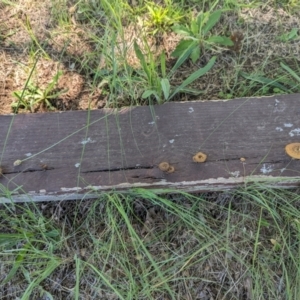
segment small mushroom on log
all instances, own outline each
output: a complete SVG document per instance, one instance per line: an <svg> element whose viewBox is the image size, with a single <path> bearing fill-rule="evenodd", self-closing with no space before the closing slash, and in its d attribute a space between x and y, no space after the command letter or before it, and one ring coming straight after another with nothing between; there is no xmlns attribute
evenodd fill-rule
<svg viewBox="0 0 300 300"><path fill-rule="evenodd" d="M158 166L161 171L168 173L173 173L175 170L175 168L168 163L166 162L161 162Z"/></svg>
<svg viewBox="0 0 300 300"><path fill-rule="evenodd" d="M287 145L286 144L285 150L287 154L288 155L293 158L296 159L300 159L300 143L292 143Z"/></svg>
<svg viewBox="0 0 300 300"><path fill-rule="evenodd" d="M172 166L171 165L167 171L167 173L173 173L175 170L176 169Z"/></svg>
<svg viewBox="0 0 300 300"><path fill-rule="evenodd" d="M169 163L167 162L161 162L158 167L159 167L160 170L164 172L167 172L170 167Z"/></svg>
<svg viewBox="0 0 300 300"><path fill-rule="evenodd" d="M207 155L202 152L200 152L196 153L193 157L193 161L199 163L205 162L207 158Z"/></svg>

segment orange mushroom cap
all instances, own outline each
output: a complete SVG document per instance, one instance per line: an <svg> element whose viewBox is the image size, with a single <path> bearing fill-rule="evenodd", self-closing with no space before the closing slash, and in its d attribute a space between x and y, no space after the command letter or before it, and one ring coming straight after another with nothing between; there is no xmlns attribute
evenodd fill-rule
<svg viewBox="0 0 300 300"><path fill-rule="evenodd" d="M295 159L300 159L300 143L293 143L286 145L285 150L287 154L291 157Z"/></svg>
<svg viewBox="0 0 300 300"><path fill-rule="evenodd" d="M200 162L198 163L205 162L207 158L207 155L201 152L196 153L193 157L193 161L196 162Z"/></svg>

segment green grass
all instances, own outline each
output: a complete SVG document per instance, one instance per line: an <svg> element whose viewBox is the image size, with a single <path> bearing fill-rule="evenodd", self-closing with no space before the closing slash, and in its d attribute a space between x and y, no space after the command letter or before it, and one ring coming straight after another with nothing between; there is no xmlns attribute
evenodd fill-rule
<svg viewBox="0 0 300 300"><path fill-rule="evenodd" d="M8 204L0 204L0 299L9 299L165 299L300 299L300 191L277 190L255 185L229 192L193 195L178 193L159 196L148 190L134 190L127 194L111 193L101 194L97 200L82 200L77 202ZM159 7L152 1L135 1L135 5L130 5L125 1L71 1L52 0L47 35L42 40L36 31L34 19L26 18L22 27L29 36L29 44L11 40L11 33L1 28L1 42L15 43L28 54L28 61L35 61L39 54L42 59L56 61L82 76L91 93L98 89L106 98L106 107L160 103L173 100L192 99L197 95L198 99L247 97L284 93L300 92L300 78L299 59L291 50L299 35L289 25L279 24L276 32L269 33L265 27L257 27L245 15L244 9L251 9L255 12L278 6L278 1L267 2L230 0L218 1L161 1ZM194 61L189 60L191 53L189 48L176 58L170 56L183 37L174 35L175 25L190 28L192 16L196 17L201 11L210 12L218 11L223 12L206 34L197 36L197 43L206 45L213 36L229 38L234 27L245 34L240 54L231 52L223 45L204 47ZM294 1L282 1L285 12L291 17L298 3ZM171 49L156 50L165 42L173 42L165 37L172 36L176 42ZM34 67L28 73L20 97L24 94L33 74ZM279 45L288 51L270 53L265 50ZM10 199L12 193L1 186L1 193ZM15 7L19 4L5 0L1 4ZM216 92L210 91L208 82L217 85ZM179 17L170 21L170 11ZM195 31L201 34L205 22ZM52 89L51 78L46 85ZM132 23L140 24L135 29ZM262 45L271 42L267 48ZM232 24L229 17L235 18Z"/></svg>
<svg viewBox="0 0 300 300"><path fill-rule="evenodd" d="M173 0L165 0L158 3L151 1L94 1L90 0L73 2L65 0L50 0L48 27L43 34L37 32L39 27L35 26L35 16L28 15L21 21L24 32L29 40L24 46L21 39L17 42L17 46L29 50L28 54L34 61L39 54L48 60L59 61L62 66L71 67L82 76L91 94L96 90L100 90L106 102L106 107L116 107L154 103L186 99L211 99L222 98L231 99L237 97L260 96L283 93L294 93L300 91L299 82L291 73L282 74L280 63L284 63L299 78L299 61L293 45L299 38L296 22L283 23L277 0L272 0L262 3L258 1L220 0L213 1ZM244 36L240 52L228 51L231 42L230 35L235 31L240 31ZM259 18L266 16L271 12L273 19L277 18L277 23L273 22L270 27L261 26L252 20L247 10ZM296 1L281 1L284 16L297 17ZM215 64L204 73L200 71L213 57L217 58ZM177 87L187 78L193 78L185 88L176 91ZM181 62L180 57L192 45L192 52ZM11 36L5 30L1 35L9 43ZM218 92L210 91L208 81L215 85ZM2 1L4 5L17 6L9 1ZM202 76L193 76L199 72Z"/></svg>
<svg viewBox="0 0 300 300"><path fill-rule="evenodd" d="M99 200L88 201L34 204L9 204L1 206L0 253L2 273L1 283L1 297L33 299L39 297L85 299L89 296L104 299L182 299L188 294L191 300L208 292L215 299L298 299L300 295L300 272L299 268L300 250L300 200L299 191L269 189L263 186L252 186L231 192L192 195L181 193L159 196L147 190L136 190L127 195L115 193L99 195ZM9 282L14 282L13 289Z"/></svg>
<svg viewBox="0 0 300 300"><path fill-rule="evenodd" d="M214 97L227 98L268 95L276 93L284 93L299 92L299 86L293 87L289 84L273 88L269 82L277 82L281 79L280 75L269 71L279 67L279 60L284 57L269 57L266 52L262 64L257 64L258 68L248 68L247 66L257 50L246 49L252 43L251 36L252 31L247 28L253 25L241 15L241 10L245 8L256 9L262 4L257 1L239 1L235 0L227 1L163 1L158 5L151 1L145 2L136 0L134 5L128 5L126 1L116 0L99 2L87 1L79 1L74 7L77 23L85 29L88 37L95 51L90 52L86 57L74 57L78 64L82 74L93 75L92 87L104 87L104 92L108 94L107 107L118 107L124 105L133 105L156 102L170 101L168 89L173 86L177 87L178 83L175 79L186 67L173 69L176 61L173 64L162 62L161 55L165 55L169 61L171 53L156 52L153 47L153 40L159 42L163 35L176 32L181 28L190 28L192 38L195 34L194 48L191 54L194 64L198 62L202 50L202 45L210 45L205 52L211 58L217 54L217 63L214 67L215 71L226 72L223 82L220 86L221 91ZM230 55L231 62L230 71L226 62L223 66L224 54L230 42L229 38L231 31L227 29L226 18L230 13L238 17L239 26L244 35L244 47L239 55ZM191 86L181 91L174 99L179 101L183 95L196 95L201 98L209 97L206 91L201 91L197 87L203 78L198 77ZM197 13L201 18L201 11L205 11L207 16L203 17L197 28L191 28L191 19L195 18ZM245 78L244 73L250 74L251 78L260 77L268 78L269 81L262 80L249 83L249 77ZM61 23L59 11L53 10L53 22ZM206 36L201 33L212 23L216 28ZM160 72L164 69L167 74L171 72L172 76L165 85L165 76ZM200 68L194 67L186 74L191 77ZM261 8L276 6L274 1L268 1ZM127 28L134 23L138 24L135 28L129 29L133 36L129 38ZM179 17L174 19L170 19L169 12L174 10ZM292 66L295 58L287 56L287 64ZM294 5L290 0L284 6L287 10ZM278 32L277 40L281 36L289 36L288 33ZM224 45L216 49L209 49L216 44ZM179 33L177 46L181 48L179 43L181 38ZM101 60L102 69L96 66ZM214 20L214 15L218 12L218 19ZM53 0L53 7L57 6L57 2ZM207 70L208 76L212 76L211 71ZM64 18L66 23L70 22L69 18ZM219 12L223 14L219 22ZM189 39L186 43L192 43L193 39ZM295 74L299 74L298 70L294 69ZM287 37L286 44L291 42ZM265 34L258 31L257 34ZM207 21L212 16L211 21Z"/></svg>

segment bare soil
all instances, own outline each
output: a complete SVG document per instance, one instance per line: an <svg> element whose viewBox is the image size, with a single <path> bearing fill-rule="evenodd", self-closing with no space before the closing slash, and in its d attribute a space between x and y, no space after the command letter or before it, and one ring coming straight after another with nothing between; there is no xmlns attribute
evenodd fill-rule
<svg viewBox="0 0 300 300"><path fill-rule="evenodd" d="M178 295L178 299L253 299L252 292L259 282L253 282L248 266L268 266L268 270L260 269L261 279L276 293L277 299L286 299L284 280L286 275L282 273L291 261L288 251L283 251L281 259L270 240L277 238L281 239L290 229L292 238L290 250L296 258L299 232L288 225L292 218L278 213L279 221L265 211L265 207L260 207L244 195L238 196L228 193L208 193L199 196L206 201L205 211L201 209L195 213L205 226L223 237L226 227L230 229L230 236L200 252L202 234L182 227L175 213L171 214L168 208L137 198L130 203L129 218L140 239L147 244L149 253L158 261L164 260L163 268L172 270L171 277L176 273L177 279L170 285ZM59 70L63 72L55 91L67 90L51 103L57 111L99 109L110 105L107 100L109 93L105 85L95 81L94 72L104 70L106 66L94 38L100 38L104 33L102 26L91 26L71 5L66 12L64 7L54 7L69 20L62 25L53 19L52 1L19 0L15 6L0 4L0 114L12 114L11 104L16 101L12 93L23 89L35 62L35 54L39 51L41 56L33 73L32 81L43 90ZM0 205L0 211L9 215L6 219L2 218L2 233L17 233L15 221L27 219L28 228L19 227L29 232L35 228L42 232L40 220L46 219L48 227L57 229L63 242L53 255L64 261L40 286L58 299L73 299L77 282L75 256L102 271L113 284L123 282L125 278L122 267L117 260L123 253L116 248L104 258L97 254L104 240L109 245L113 233L112 224L117 225L128 250L128 259L134 268L135 282L153 272L151 263L146 261L144 274L139 271L139 262L146 259L137 256L134 250L134 241L123 220L113 223L108 219L107 201L84 200L79 202L68 201L18 205L10 207ZM241 32L243 36L240 52L222 48L206 50L196 63L187 62L171 81L173 86L178 85L194 71L204 66L214 54L219 58L210 72L192 84L192 88L206 91L196 99L222 99L221 92L231 97L252 96L258 91L247 87L249 83L239 75L237 71L251 72L261 70L266 77L276 78L280 60L293 68L300 64L300 39L282 42L278 37L300 26L300 16L266 5L256 9L243 8L239 13L229 12L223 15L221 22L214 29L214 34L230 36L234 32ZM0 299L18 299L29 285L23 274L33 273L45 267L42 258L30 259L25 257L26 268L31 272L18 271L10 282L3 284L0 293ZM100 277L94 272L85 270L80 276L80 299L119 299L107 287L103 288ZM126 62L134 68L139 68L139 62L134 53L132 44L135 38L142 48L142 42L139 38L143 25L128 22L124 23L124 41L118 36L120 53L126 49ZM158 37L149 36L148 42L153 55L157 56L164 50L167 55L169 69L174 63L171 54L181 37L173 33L165 33ZM2 263L0 279L1 283L10 272L13 258L10 253L4 253L1 259ZM195 203L178 195L168 195L167 199L180 204L188 211L195 208ZM176 263L180 268L175 270L169 257L176 257L180 262L190 253L196 253L185 264ZM36 289L30 299L50 299L47 295ZM257 232L260 236L258 254L253 252ZM196 97L181 95L174 100L187 101ZM50 251L49 242L36 251ZM125 95L120 105L131 105ZM271 204L280 208L282 199L278 199ZM154 299L168 299L170 297L158 294ZM44 107L39 107L38 114L47 111ZM282 237L278 233L277 225L282 227ZM299 200L292 211L299 210ZM149 280L155 286L161 282ZM51 240L58 243L55 239L46 237L45 241ZM257 262L251 261L256 254ZM29 218L28 210L32 212Z"/></svg>
<svg viewBox="0 0 300 300"><path fill-rule="evenodd" d="M85 70L100 70L105 67L96 44L91 38L92 35L100 37L104 30L94 28L82 20L74 7L70 7L67 15L70 21L70 25L59 26L57 22L53 20L51 2L29 1L20 1L20 5L12 6L1 4L0 9L0 18L1 22L0 33L0 113L5 114L12 113L11 104L16 100L12 93L23 89L30 72L34 63L34 53L38 50L43 52L32 79L41 89L47 85L59 69L64 72L58 83L57 90L68 90L63 93L52 103L56 110L66 110L97 109L105 106L108 92L103 86L93 84L93 75ZM229 94L233 97L246 96L252 96L253 91L241 92L246 81L237 75L240 70L250 73L264 66L264 73L274 76L279 65L279 60L283 60L287 65L294 66L299 62L300 39L286 42L279 41L278 37L300 26L300 16L290 14L281 9L276 9L266 6L259 9L244 9L239 13L226 13L216 28L214 33L228 36L233 32L238 31L242 33L244 37L239 53L225 48L204 51L199 61L194 64L187 62L171 81L173 86L178 85L194 71L205 65L213 53L218 56L217 62L211 71L192 84L192 88L206 91L196 99L220 99L220 93ZM140 42L140 34L143 29L143 22L133 24L127 21L124 27L123 37L124 41L120 43L120 51L126 50L126 59L128 64L135 68L140 66L133 50L133 40ZM148 43L154 56L158 56L162 50L166 52L169 60L167 65L172 66L174 62L170 55L181 37L173 33L165 33L156 37L149 35ZM177 100L184 100L195 99L195 97L181 95ZM125 101L120 105L129 105L131 100ZM46 111L43 107L37 112Z"/></svg>

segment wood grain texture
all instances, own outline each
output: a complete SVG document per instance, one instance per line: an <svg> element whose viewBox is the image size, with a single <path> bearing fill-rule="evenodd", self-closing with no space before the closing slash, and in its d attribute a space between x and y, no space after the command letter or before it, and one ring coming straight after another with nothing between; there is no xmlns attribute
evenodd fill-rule
<svg viewBox="0 0 300 300"><path fill-rule="evenodd" d="M228 101L215 101L172 103L156 106L132 107L119 110L76 111L70 112L0 116L0 135L1 165L4 174L0 179L2 194L1 202L7 201L7 196L3 195L6 188L12 191L18 188L13 197L14 201L26 201L31 199L35 201L71 199L86 197L96 197L99 191L124 190L136 187L152 188L159 192L166 188L179 189L187 191L200 191L226 189L255 181L277 186L292 187L300 184L300 161L290 159L285 153L284 148L287 143L300 141L300 94L288 95L260 98L237 99ZM158 164L165 160L175 167L175 173L168 174L159 170ZM199 151L205 152L209 156L205 163L194 163L191 157ZM19 158L23 163L15 167L13 163ZM244 162L239 160L245 158Z"/></svg>

